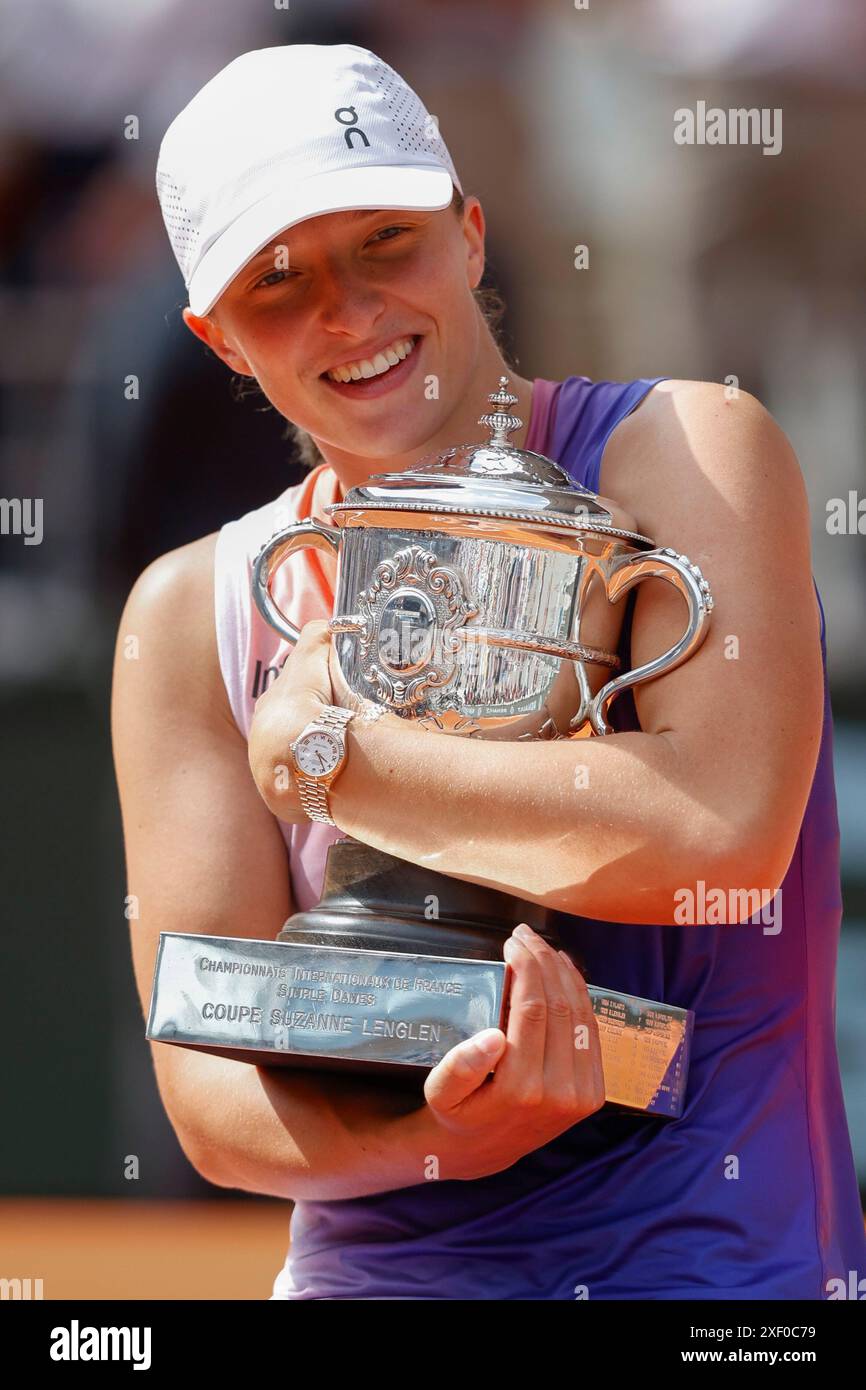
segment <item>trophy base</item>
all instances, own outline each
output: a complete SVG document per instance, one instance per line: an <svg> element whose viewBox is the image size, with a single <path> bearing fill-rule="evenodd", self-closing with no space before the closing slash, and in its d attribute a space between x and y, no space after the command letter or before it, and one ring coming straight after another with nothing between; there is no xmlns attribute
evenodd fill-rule
<svg viewBox="0 0 866 1390"><path fill-rule="evenodd" d="M389 1081L421 1089L427 1072L456 1044L486 1027L506 1028L511 969L502 958L502 945L516 923L524 920L555 946L547 910L499 892L427 871L349 839L329 847L322 901L313 910L291 916L275 942L175 933L161 933L146 1037L152 1040L197 1048L253 1063L386 1075ZM682 1112L693 1020L691 1011L588 984L601 1042L606 1098L614 1106L674 1118Z"/></svg>

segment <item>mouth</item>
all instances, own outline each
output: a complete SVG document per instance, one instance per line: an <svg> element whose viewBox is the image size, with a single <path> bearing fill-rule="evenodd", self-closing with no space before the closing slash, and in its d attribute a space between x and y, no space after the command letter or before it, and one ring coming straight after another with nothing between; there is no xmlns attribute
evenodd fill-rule
<svg viewBox="0 0 866 1390"><path fill-rule="evenodd" d="M419 352L419 346L423 335L415 334L396 339L401 344L411 343L411 348L401 360L395 363L378 354L362 370L373 368L373 374L348 381L339 381L328 375L327 371L321 374L320 379L331 390L345 396L360 399L371 399L388 393L402 385L415 370ZM400 356L394 351L389 356Z"/></svg>

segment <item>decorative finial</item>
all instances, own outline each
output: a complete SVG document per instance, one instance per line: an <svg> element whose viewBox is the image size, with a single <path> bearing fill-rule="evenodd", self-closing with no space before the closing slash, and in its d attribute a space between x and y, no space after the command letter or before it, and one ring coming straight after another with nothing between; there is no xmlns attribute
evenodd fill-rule
<svg viewBox="0 0 866 1390"><path fill-rule="evenodd" d="M508 391L508 377L504 375L499 378L498 391L488 394L488 400L494 405L494 410L479 417L478 423L488 428L491 432L488 445L510 445L508 435L523 424L522 419L511 413L509 408L517 403L518 398Z"/></svg>

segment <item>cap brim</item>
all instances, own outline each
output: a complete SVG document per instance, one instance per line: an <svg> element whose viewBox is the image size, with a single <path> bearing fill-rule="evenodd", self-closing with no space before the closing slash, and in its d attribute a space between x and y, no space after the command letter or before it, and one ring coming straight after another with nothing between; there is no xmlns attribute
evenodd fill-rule
<svg viewBox="0 0 866 1390"><path fill-rule="evenodd" d="M448 170L439 166L396 165L392 166L363 166L353 169L328 171L308 177L298 186L279 189L254 205L234 221L206 251L193 274L188 287L189 305L194 315L206 315L244 265L282 231L303 220L328 213L365 208L440 210L452 201L454 180Z"/></svg>

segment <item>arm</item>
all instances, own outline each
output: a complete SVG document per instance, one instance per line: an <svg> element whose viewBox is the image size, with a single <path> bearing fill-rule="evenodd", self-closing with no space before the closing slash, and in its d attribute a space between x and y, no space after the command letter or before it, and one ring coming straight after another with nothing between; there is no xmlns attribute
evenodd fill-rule
<svg viewBox="0 0 866 1390"><path fill-rule="evenodd" d="M716 606L708 638L688 663L633 692L642 731L534 744L453 739L444 757L441 739L390 716L370 726L349 724L349 762L330 793L335 821L345 832L376 847L469 881L490 884L551 908L604 920L672 922L675 890L702 878L720 888L747 886L777 891L791 859L815 767L821 732L822 690L818 611L811 578L808 505L799 466L787 440L768 413L745 392L732 402L712 383L662 383L614 433L605 452L605 491L624 502L659 546L672 545L698 563L711 584ZM296 652L258 707L249 753L260 791L275 814L291 821L299 814L292 786L282 790L274 769L286 763L285 719L295 700L293 682L316 683L292 668ZM650 581L638 587L632 630L632 660L636 666L668 648L682 634L686 607L668 584ZM327 640L322 625L313 625L302 659L313 668ZM737 659L727 656L732 635L740 645ZM577 764L588 773L576 786Z"/></svg>
<svg viewBox="0 0 866 1390"><path fill-rule="evenodd" d="M138 896L140 917L131 923L133 963L143 1011L146 1017L160 930L173 930L273 939L291 912L287 859L279 828L260 800L250 779L244 740L234 724L218 665L213 620L213 541L213 537L163 557L143 573L131 593L120 624L114 674L112 719L115 759L123 817L129 892ZM406 1099L334 1078L266 1069L187 1049L154 1043L151 1050L159 1091L180 1143L190 1160L210 1181L278 1196L348 1196L402 1185L407 1176L400 1148L386 1141L387 1122L406 1109ZM130 634L139 638L139 659L126 659L125 641Z"/></svg>
<svg viewBox="0 0 866 1390"><path fill-rule="evenodd" d="M195 1167L213 1183L281 1197L326 1199L362 1196L422 1182L428 1154L438 1155L442 1177L461 1178L497 1170L598 1107L597 1059L568 1052L553 1074L543 1044L546 994L532 956L541 946L514 948L528 1005L516 1008L508 1037L493 1029L493 1055L473 1058L469 1043L453 1049L427 1080L432 1103L355 1078L261 1067L167 1044L150 1044L159 1092L182 1147ZM261 801L250 774L245 742L234 724L219 668L213 620L213 536L156 560L136 582L120 621L114 669L112 731L126 849L128 892L138 898L139 917L130 923L136 983L146 1018L160 930L273 939L291 911L286 850L277 823ZM542 1030L541 1062L547 1062L547 1104L532 1093L529 1119L518 1102L531 1068L540 1064L529 1047L517 1058L511 1029L526 1028L525 1011ZM571 1000L555 1027L561 1031L586 1013L583 982L569 979L554 989L554 1009ZM484 1077L496 1065L496 1106ZM128 637L138 638L138 655L128 656Z"/></svg>

